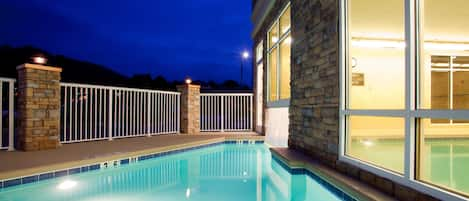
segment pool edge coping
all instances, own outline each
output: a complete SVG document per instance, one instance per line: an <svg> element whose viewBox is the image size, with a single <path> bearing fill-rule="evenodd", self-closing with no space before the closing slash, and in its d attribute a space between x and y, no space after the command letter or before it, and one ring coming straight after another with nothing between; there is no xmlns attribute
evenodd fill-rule
<svg viewBox="0 0 469 201"><path fill-rule="evenodd" d="M355 179L335 171L309 158L305 158L298 159L293 156L285 156L289 154L282 154L280 149L289 149L287 148L279 148L271 147L270 150L274 158L278 160L289 168L293 170L301 169L307 171L334 186L334 187L339 189L348 195L358 200L369 201L395 201L396 199L391 197L376 189ZM294 154L300 154L296 150ZM305 157L305 155L301 156Z"/></svg>
<svg viewBox="0 0 469 201"><path fill-rule="evenodd" d="M97 170L101 169L101 164L106 162L115 161L120 161L120 166L123 161L127 161L124 165L131 162L131 158L137 158L137 161L146 160L159 156L173 154L207 147L225 143L239 143L248 144L252 142L256 143L260 142L264 143L264 139L236 139L225 137L220 137L212 139L167 146L141 150L125 153L116 154L111 156L103 156L94 158L56 164L27 168L20 170L5 172L0 174L0 190L10 187L16 186L59 177L71 175L88 171ZM41 179L44 175L48 178Z"/></svg>

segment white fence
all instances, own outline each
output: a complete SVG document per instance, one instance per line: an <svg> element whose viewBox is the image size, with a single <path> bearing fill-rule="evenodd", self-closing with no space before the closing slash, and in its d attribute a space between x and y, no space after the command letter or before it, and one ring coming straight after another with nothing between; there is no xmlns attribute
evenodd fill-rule
<svg viewBox="0 0 469 201"><path fill-rule="evenodd" d="M249 93L225 93L221 94L204 93L200 95L200 130L205 132L212 131L252 131L253 125L252 118L253 120L253 94Z"/></svg>
<svg viewBox="0 0 469 201"><path fill-rule="evenodd" d="M1 113L0 122L0 149L14 150L14 117L15 119L14 112L14 101L15 97L14 88L15 80L7 78L0 78L0 109Z"/></svg>
<svg viewBox="0 0 469 201"><path fill-rule="evenodd" d="M61 132L60 141L63 143L68 143L99 140L141 136L148 136L160 134L179 133L180 123L179 113L180 107L180 93L163 91L137 89L67 83L61 83Z"/></svg>

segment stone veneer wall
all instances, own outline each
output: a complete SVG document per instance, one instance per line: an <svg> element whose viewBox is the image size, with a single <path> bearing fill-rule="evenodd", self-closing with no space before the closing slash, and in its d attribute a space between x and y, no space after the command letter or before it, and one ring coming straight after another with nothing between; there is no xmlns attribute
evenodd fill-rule
<svg viewBox="0 0 469 201"><path fill-rule="evenodd" d="M354 166L338 161L339 139L339 56L338 52L339 38L338 32L339 18L339 7L338 0L291 0L292 35L293 39L291 65L291 98L289 116L290 120L289 135L289 147L299 150L344 174L351 176L379 189L388 194L400 200L411 201L438 200L434 198L371 173ZM254 39L255 45L264 40L264 67L266 67L266 44L267 30L273 21L288 2L284 0L277 0L273 8L261 26L260 31L255 34ZM264 79L264 94L266 94L267 80ZM267 72L265 69L264 78Z"/></svg>
<svg viewBox="0 0 469 201"><path fill-rule="evenodd" d="M60 74L61 68L48 67L32 64L25 64L18 67L18 98L17 102L18 120L18 133L17 148L26 151L34 151L39 150L54 149L60 146L59 138L60 120Z"/></svg>
<svg viewBox="0 0 469 201"><path fill-rule="evenodd" d="M185 85L181 85L177 86L177 90L181 92L180 115L180 132L187 134L200 134L200 86L198 85L187 84Z"/></svg>

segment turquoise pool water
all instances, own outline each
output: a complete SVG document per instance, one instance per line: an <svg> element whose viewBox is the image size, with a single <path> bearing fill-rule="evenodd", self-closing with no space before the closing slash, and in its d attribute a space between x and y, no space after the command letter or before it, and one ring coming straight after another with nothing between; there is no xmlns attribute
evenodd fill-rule
<svg viewBox="0 0 469 201"><path fill-rule="evenodd" d="M272 158L268 148L263 144L221 144L205 148L169 155L111 168L103 169L46 180L33 183L4 188L0 192L0 201L106 201L110 200L117 201L131 200L136 201L148 201L152 200L167 201L181 201L185 200L202 201L252 201L272 201L309 200L328 201L351 200L351 198L312 174L299 170L290 170Z"/></svg>
<svg viewBox="0 0 469 201"><path fill-rule="evenodd" d="M457 138L453 139L426 139L420 151L420 158L421 176L417 179L436 185L451 189L467 195L469 194L469 138ZM372 145L366 146L358 140L354 140L351 145L353 150L348 153L353 156L360 159L397 172L402 173L404 168L404 140L372 140Z"/></svg>

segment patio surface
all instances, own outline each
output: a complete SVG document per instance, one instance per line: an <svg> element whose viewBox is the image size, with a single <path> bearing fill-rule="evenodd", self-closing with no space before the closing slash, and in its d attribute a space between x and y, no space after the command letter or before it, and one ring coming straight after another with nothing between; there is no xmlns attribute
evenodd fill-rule
<svg viewBox="0 0 469 201"><path fill-rule="evenodd" d="M59 149L30 152L14 151L10 152L6 151L0 151L0 180L7 179L36 174L53 170L65 169L83 165L113 160L129 157L172 150L225 141L226 140L263 140L265 137L254 133L206 133L197 135L186 135L182 134L174 135L163 135L148 137L141 137L118 139L111 141L97 141L68 144L64 144Z"/></svg>

